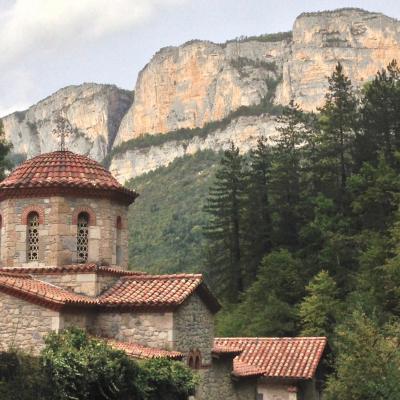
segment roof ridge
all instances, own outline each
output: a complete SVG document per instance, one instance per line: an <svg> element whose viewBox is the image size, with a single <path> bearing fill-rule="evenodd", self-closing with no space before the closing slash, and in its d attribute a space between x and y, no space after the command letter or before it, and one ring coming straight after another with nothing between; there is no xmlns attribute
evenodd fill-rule
<svg viewBox="0 0 400 400"><path fill-rule="evenodd" d="M296 336L294 337L215 337L214 340L311 340L322 339L327 340L327 336Z"/></svg>
<svg viewBox="0 0 400 400"><path fill-rule="evenodd" d="M177 274L158 274L152 275L144 273L143 275L131 276L123 276L122 279L127 280L162 280L185 279L203 279L203 275L201 274L183 274L185 273Z"/></svg>

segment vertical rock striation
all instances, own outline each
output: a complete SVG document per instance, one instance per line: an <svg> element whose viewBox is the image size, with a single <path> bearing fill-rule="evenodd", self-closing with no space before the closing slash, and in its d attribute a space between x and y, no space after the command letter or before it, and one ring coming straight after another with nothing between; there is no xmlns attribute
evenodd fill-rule
<svg viewBox="0 0 400 400"><path fill-rule="evenodd" d="M386 66L391 60L396 59L400 61L400 22L383 14L369 12L359 9L340 9L340 10L301 14L295 21L293 29L293 38L290 54L283 67L283 79L278 91L276 101L286 105L292 98L306 110L314 110L322 104L327 87L327 78L332 72L337 62L342 62L345 72L350 78L355 86L360 86L373 77L377 71Z"/></svg>
<svg viewBox="0 0 400 400"><path fill-rule="evenodd" d="M151 134L164 133L182 128L202 127L206 123L222 119L241 106L250 106L259 103L268 93L268 80L277 80L281 72L283 60L288 49L286 41L274 43L252 41L246 42L232 42L222 45L201 41L193 41L178 47L168 47L159 51L139 74L135 90L135 101L121 123L115 145L147 133Z"/></svg>
<svg viewBox="0 0 400 400"><path fill-rule="evenodd" d="M70 150L83 154L87 154L99 161L103 160L113 144L120 122L133 100L132 92L122 90L113 85L87 84L76 86L70 86L60 90L23 112L16 112L2 119L7 139L13 144L13 152L23 154L29 158L38 154L56 150L58 146L58 140L53 133L55 126L55 119L61 114L69 121L74 131L72 135L67 138L67 145Z"/></svg>

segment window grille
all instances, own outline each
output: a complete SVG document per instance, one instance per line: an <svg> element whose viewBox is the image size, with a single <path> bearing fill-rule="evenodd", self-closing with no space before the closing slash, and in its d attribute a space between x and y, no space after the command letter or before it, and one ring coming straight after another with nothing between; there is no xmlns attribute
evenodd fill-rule
<svg viewBox="0 0 400 400"><path fill-rule="evenodd" d="M77 228L77 259L78 263L85 263L88 259L88 231L89 219L88 214L84 213L80 213L78 217Z"/></svg>
<svg viewBox="0 0 400 400"><path fill-rule="evenodd" d="M39 260L39 216L37 212L33 212L28 215L28 238L27 243L28 247L27 251L28 261L35 261Z"/></svg>

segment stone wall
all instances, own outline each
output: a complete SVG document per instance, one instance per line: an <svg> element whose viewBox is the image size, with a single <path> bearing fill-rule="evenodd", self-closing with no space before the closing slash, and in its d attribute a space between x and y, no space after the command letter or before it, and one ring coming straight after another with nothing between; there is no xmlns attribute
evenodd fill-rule
<svg viewBox="0 0 400 400"><path fill-rule="evenodd" d="M111 337L122 341L138 343L146 346L165 349L173 349L173 337L172 333L173 327L173 317L171 312L152 312L148 313L138 312L118 312L100 312L96 317L92 327L92 333L100 336Z"/></svg>
<svg viewBox="0 0 400 400"><path fill-rule="evenodd" d="M250 378L238 380L233 380L231 374L233 368L232 359L226 358L222 358L218 359L214 359L212 363L212 368L201 370L199 371L200 377L200 383L197 388L195 398L197 400L256 400L257 389L257 383L256 378Z"/></svg>
<svg viewBox="0 0 400 400"><path fill-rule="evenodd" d="M48 198L10 199L3 201L0 205L0 210L3 223L1 251L0 259L3 266L11 267L30 266L55 266L77 263L76 246L77 227L73 220L74 215L80 211L88 211L91 216L89 223L89 249L88 262L101 262L116 266L117 256L117 217L121 217L122 223L120 234L121 261L120 266L126 267L128 262L127 235L127 206L107 199L93 199L65 197L52 197ZM24 214L36 210L43 214L43 220L39 227L39 261L27 262L27 227L23 219Z"/></svg>
<svg viewBox="0 0 400 400"><path fill-rule="evenodd" d="M211 364L211 351L213 346L214 332L214 319L213 315L197 294L193 294L178 309L174 314L173 323L173 335L174 349L184 353L185 358L191 350L199 350L201 353L203 366Z"/></svg>
<svg viewBox="0 0 400 400"><path fill-rule="evenodd" d="M74 274L56 273L50 274L34 274L35 278L72 291L76 293L84 294L90 296L97 296L120 278L118 276L106 275L101 275L94 273L76 273Z"/></svg>
<svg viewBox="0 0 400 400"><path fill-rule="evenodd" d="M44 346L43 337L52 330L58 330L60 326L60 316L58 312L25 301L18 298L0 292L0 349L6 349L11 346L31 351L35 354L39 353Z"/></svg>
<svg viewBox="0 0 400 400"><path fill-rule="evenodd" d="M71 327L75 327L80 328L85 330L92 326L93 322L95 318L95 314L90 310L79 309L75 311L71 310L67 311L62 311L60 314L60 322L59 329L66 329Z"/></svg>
<svg viewBox="0 0 400 400"><path fill-rule="evenodd" d="M273 383L259 382L257 389L258 394L262 395L262 400L297 400L297 393L294 389L295 387L291 384L277 383ZM312 400L307 398L306 400Z"/></svg>

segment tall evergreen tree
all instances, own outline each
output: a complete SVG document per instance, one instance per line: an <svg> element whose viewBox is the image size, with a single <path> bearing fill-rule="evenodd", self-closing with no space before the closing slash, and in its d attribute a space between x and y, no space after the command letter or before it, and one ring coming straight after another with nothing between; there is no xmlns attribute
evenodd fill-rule
<svg viewBox="0 0 400 400"><path fill-rule="evenodd" d="M357 138L356 155L359 166L365 161L373 163L377 163L379 158L379 154L383 154L386 160L392 166L399 166L399 162L394 153L400 149L400 70L399 66L394 59L386 68L378 72L374 80L366 85L362 101L361 112L361 131Z"/></svg>
<svg viewBox="0 0 400 400"><path fill-rule="evenodd" d="M271 247L271 221L269 197L269 192L271 160L271 151L267 143L267 139L263 137L258 140L256 149L251 151L248 171L246 173L246 187L244 203L243 230L243 250L244 280L245 286L249 285L255 280L259 265L264 255L270 251Z"/></svg>
<svg viewBox="0 0 400 400"><path fill-rule="evenodd" d="M272 206L274 214L274 224L276 228L274 236L275 244L291 248L295 248L298 243L298 233L300 220L299 209L299 203L301 191L300 182L301 156L301 151L300 147L303 141L303 127L301 109L296 105L292 101L289 106L284 110L283 115L278 118L277 130L279 134L272 140L275 142L273 160L271 171L271 188Z"/></svg>
<svg viewBox="0 0 400 400"><path fill-rule="evenodd" d="M356 120L357 102L353 92L351 81L344 73L343 66L338 62L331 77L328 78L329 84L324 106L319 109L320 113L319 121L321 130L320 137L320 157L319 170L324 188L325 193L330 197L335 199L339 211L343 212L347 204L347 180L353 169L353 146L355 138Z"/></svg>
<svg viewBox="0 0 400 400"><path fill-rule="evenodd" d="M241 223L244 187L243 166L243 158L239 153L239 149L232 143L229 149L224 152L219 168L216 174L214 185L210 189L205 211L209 214L209 223L205 230L205 234L207 241L207 262L206 271L212 278L212 285L222 298L229 302L238 302L239 295L243 290L243 281L241 239L242 232Z"/></svg>
<svg viewBox="0 0 400 400"><path fill-rule="evenodd" d="M301 321L302 329L301 334L305 336L324 336L331 337L334 325L338 316L339 308L338 293L336 283L327 271L323 270L312 279L306 288L307 295L300 304L299 309L299 316Z"/></svg>

